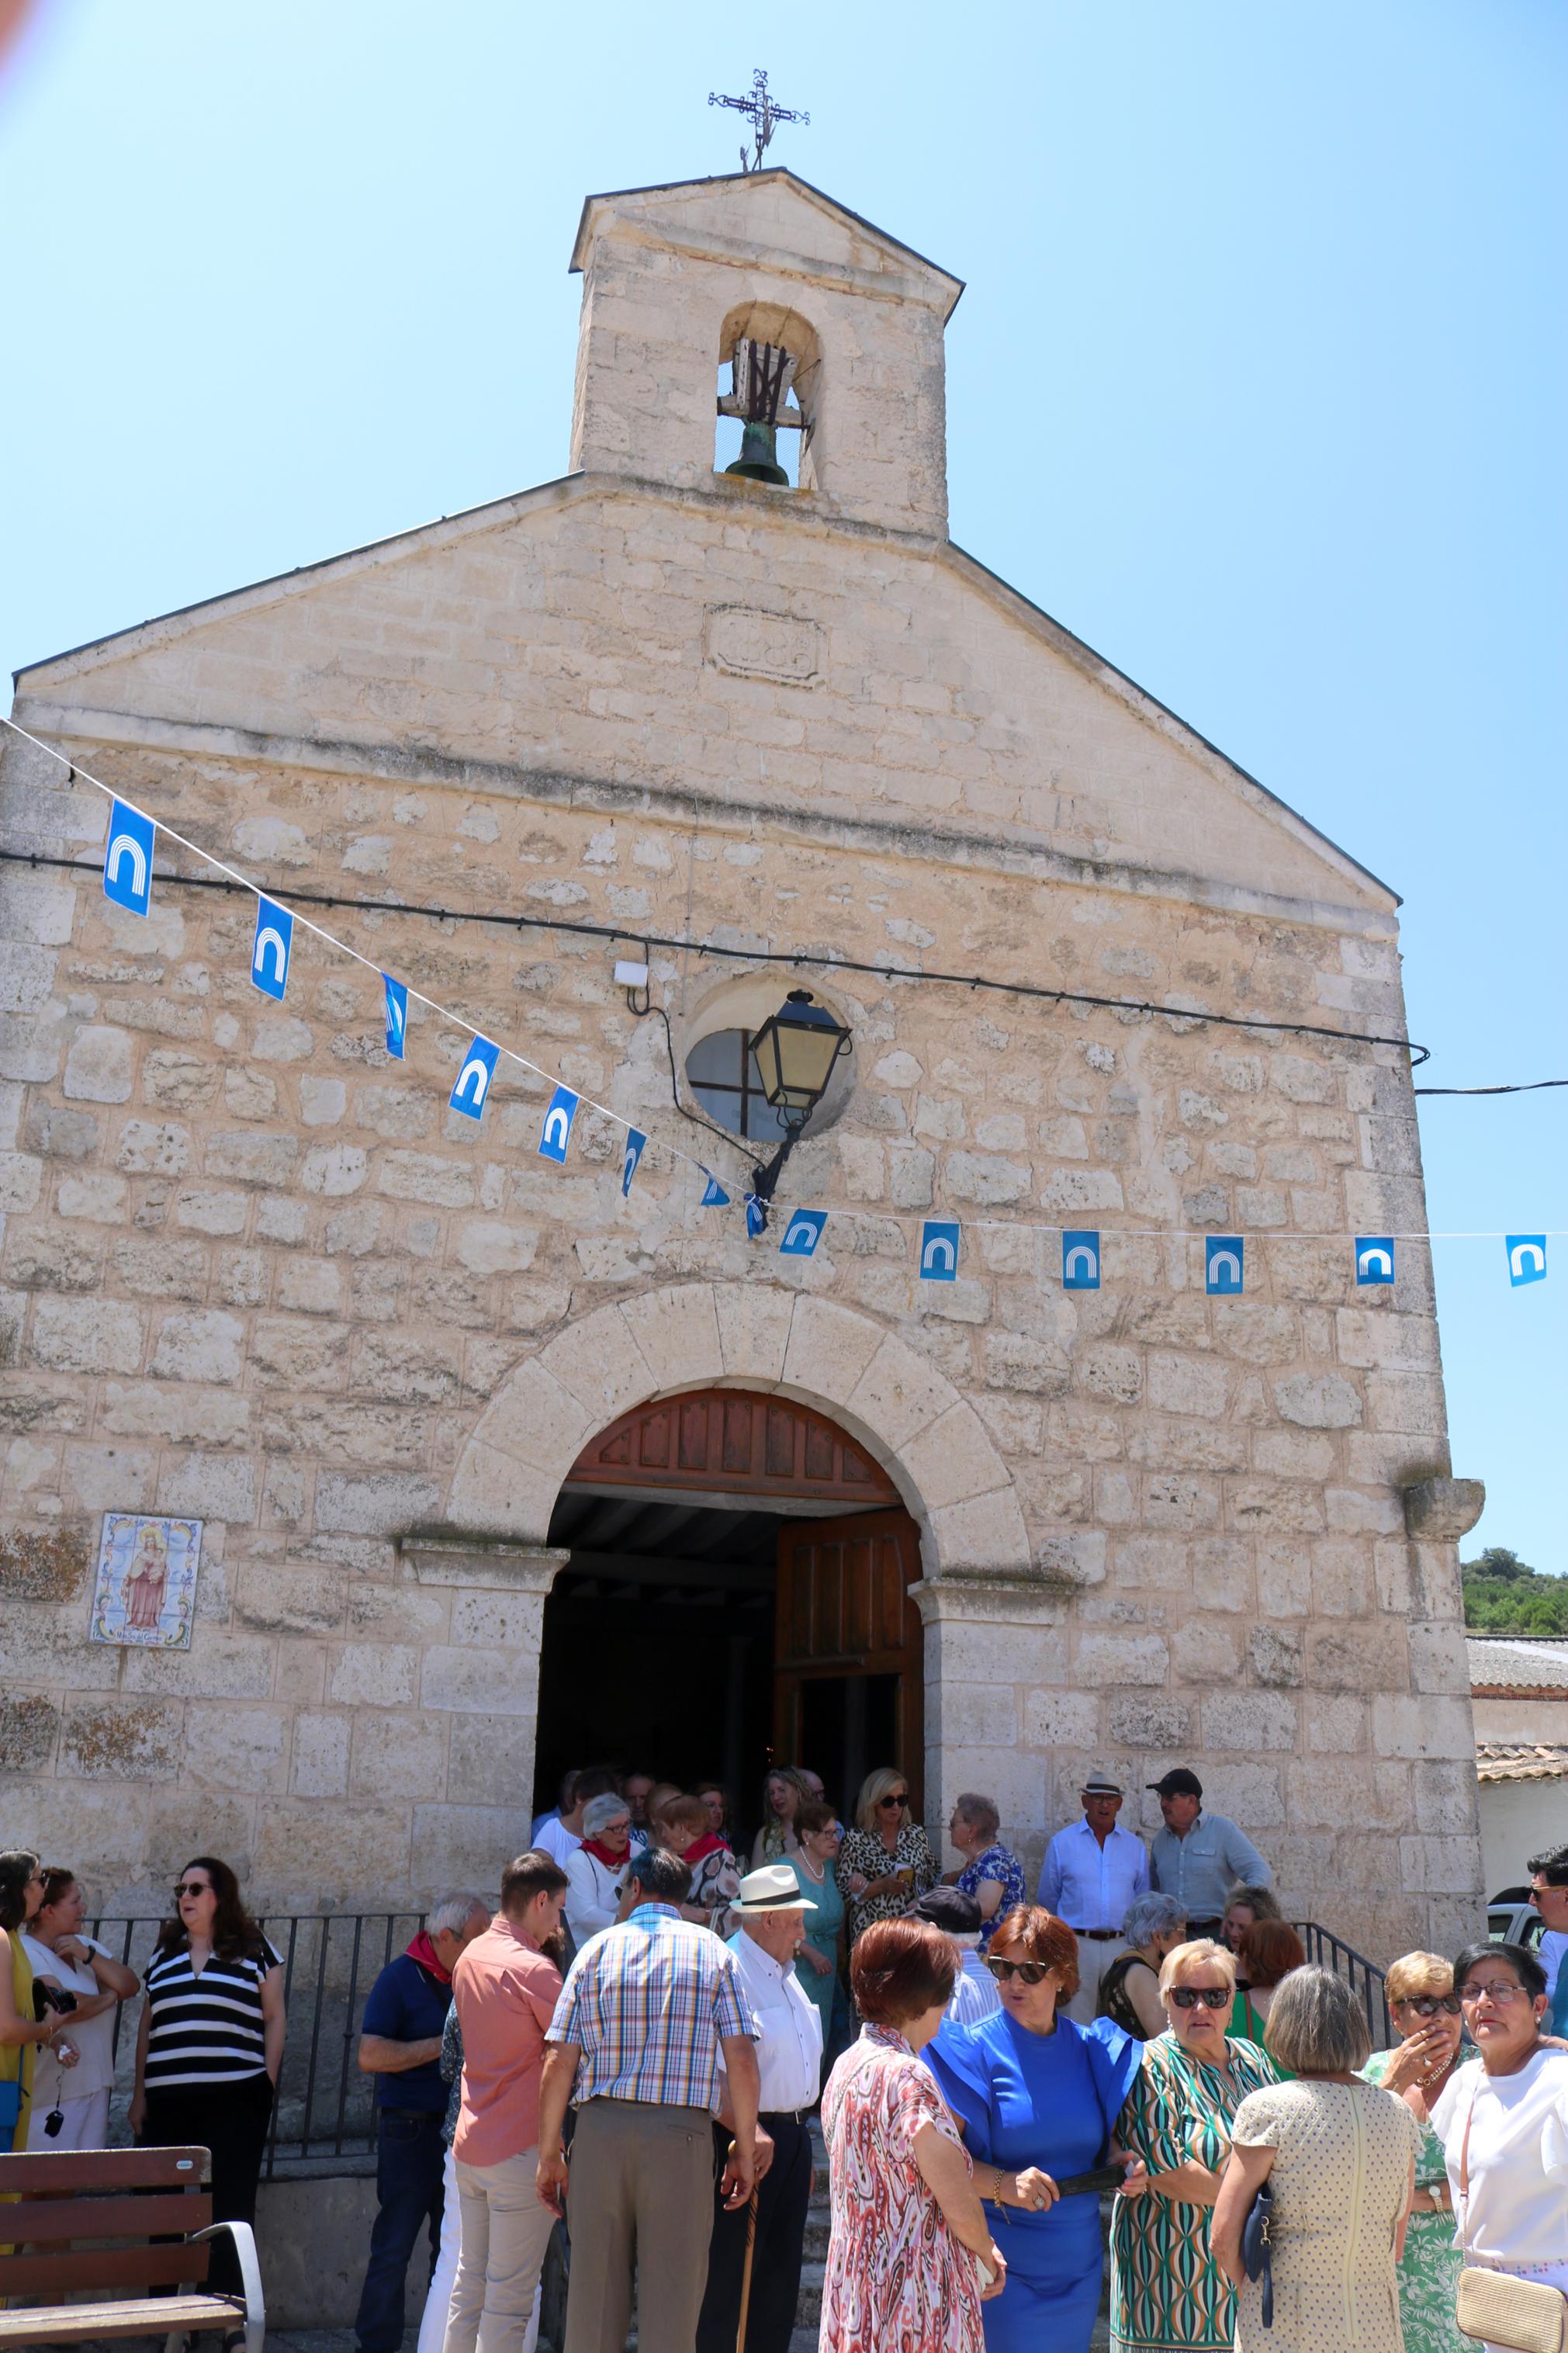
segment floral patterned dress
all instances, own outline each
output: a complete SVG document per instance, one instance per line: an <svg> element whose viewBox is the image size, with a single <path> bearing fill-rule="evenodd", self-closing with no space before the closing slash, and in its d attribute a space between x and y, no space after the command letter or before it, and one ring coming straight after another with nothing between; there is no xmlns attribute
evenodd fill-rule
<svg viewBox="0 0 1568 2353"><path fill-rule="evenodd" d="M877 1921L902 1916L914 1898L935 1885L940 1873L922 1828L909 1821L900 1831L894 1850L890 1855L878 1832L851 1830L843 1837L837 1862L837 1881L848 1902L848 1938L851 1946L867 1926ZM850 1879L856 1872L870 1882L907 1867L913 1875L904 1887L871 1898L857 1899L850 1892Z"/></svg>
<svg viewBox="0 0 1568 2353"><path fill-rule="evenodd" d="M1208 2241L1213 2208L1151 2194L1131 2200L1118 2198L1112 2209L1111 2353L1230 2353L1235 2324L1236 2295L1211 2258ZM1274 2065L1262 2049L1246 2040L1228 2042L1230 2084L1219 2070L1192 2057L1168 2031L1148 2042L1116 2130L1121 2145L1145 2161L1151 2175L1171 2172L1189 2159L1218 2170L1225 2163L1232 2118L1240 2099L1275 2082Z"/></svg>
<svg viewBox="0 0 1568 2353"><path fill-rule="evenodd" d="M996 1912L981 1925L979 1950L985 1953L995 1928L1009 1911L1027 1902L1024 1873L1016 1858L998 1841L973 1859L959 1875L956 1883L960 1890L978 1901L982 1884L999 1882L1003 1891Z"/></svg>
<svg viewBox="0 0 1568 2353"><path fill-rule="evenodd" d="M1475 2340L1459 2333L1455 2314L1458 2276L1464 2259L1452 2213L1415 2212L1408 2220L1404 2256L1397 2269L1400 2316L1405 2353L1474 2353ZM1443 2144L1428 2124L1424 2129L1423 2147L1415 2161L1415 2187L1429 2190L1447 2181ZM1382 2085L1393 2052L1374 2052L1361 2073L1365 2081ZM1460 2063L1475 2053L1468 2044L1458 2053Z"/></svg>
<svg viewBox="0 0 1568 2353"><path fill-rule="evenodd" d="M822 2121L830 2166L831 2230L821 2308L819 2353L984 2353L979 2269L973 2254L954 2239L914 2159L914 2137L928 2124L962 2147L961 2137L931 2074L898 2031L868 2024L833 2069L822 2103Z"/></svg>

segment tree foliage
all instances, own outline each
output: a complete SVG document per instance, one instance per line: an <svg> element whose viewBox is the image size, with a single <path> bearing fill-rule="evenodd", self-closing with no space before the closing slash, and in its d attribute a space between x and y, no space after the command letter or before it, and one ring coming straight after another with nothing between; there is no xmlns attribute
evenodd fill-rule
<svg viewBox="0 0 1568 2353"><path fill-rule="evenodd" d="M1476 1560L1461 1563L1465 1620L1471 1630L1568 1637L1568 1579L1537 1571L1507 1547L1488 1546Z"/></svg>

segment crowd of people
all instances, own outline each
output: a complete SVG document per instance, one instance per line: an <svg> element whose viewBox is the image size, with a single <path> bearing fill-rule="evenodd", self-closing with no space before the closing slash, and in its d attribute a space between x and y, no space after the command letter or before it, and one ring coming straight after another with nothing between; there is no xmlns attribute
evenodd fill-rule
<svg viewBox="0 0 1568 2353"><path fill-rule="evenodd" d="M1373 2052L1365 1992L1308 1961L1258 1852L1184 1768L1157 1785L1164 1827L1148 1848L1116 1820L1125 1792L1108 1773L1085 1778L1081 1817L1050 1840L1033 1903L989 1798L964 1792L947 1824L958 1865L942 1874L897 1769L868 1775L846 1829L807 1771L771 1773L748 1852L716 1783L689 1790L604 1767L576 1773L501 1878L499 1911L474 1892L444 1896L369 1993L356 2056L375 2086L378 2201L355 2330L362 2353L396 2353L410 2258L427 2236L431 2270L419 2353L533 2353L546 2253L565 2221L565 2353L621 2353L636 2297L641 2353L788 2353L813 2179L810 2118L819 2105L831 2192L820 2353L1086 2353L1104 2286L1100 2193L1110 2190L1111 2353L1459 2353L1459 2303L1479 2277L1493 2295L1466 2316L1491 2345L1536 2343L1568 2278L1568 1974L1511 1942L1400 1956L1386 1974L1391 2046ZM73 1874L20 1851L0 1854L0 2147L90 2148L106 2141L115 2009L142 1991L130 2122L142 2144L209 2147L215 2218L249 2221L284 2046L283 1970L221 1859L198 1856L179 1875L143 1983L82 1933L85 1897ZM1568 1950L1568 1845L1531 1862L1549 1958ZM237 2287L227 2242L218 2241L212 2282ZM1267 2260L1258 2266L1254 2222L1268 2209Z"/></svg>

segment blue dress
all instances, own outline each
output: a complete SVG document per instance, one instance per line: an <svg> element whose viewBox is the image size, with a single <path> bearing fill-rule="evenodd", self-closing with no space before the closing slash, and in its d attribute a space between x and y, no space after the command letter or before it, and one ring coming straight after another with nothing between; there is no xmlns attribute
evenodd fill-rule
<svg viewBox="0 0 1568 2353"><path fill-rule="evenodd" d="M1143 2045L1104 2018L1085 2030L1058 2010L1054 2033L1042 2037L1019 2027L1005 2010L966 2028L946 2022L923 2054L950 2107L963 2125L965 2144L975 2162L1015 2173L1035 2165L1057 2179L1102 2164L1111 2132L1142 2059ZM1099 2200L1084 2194L1066 2199L1043 2214L986 2203L987 2219L1009 2269L1003 2294L982 2306L987 2353L1087 2353L1100 2298L1102 2255Z"/></svg>

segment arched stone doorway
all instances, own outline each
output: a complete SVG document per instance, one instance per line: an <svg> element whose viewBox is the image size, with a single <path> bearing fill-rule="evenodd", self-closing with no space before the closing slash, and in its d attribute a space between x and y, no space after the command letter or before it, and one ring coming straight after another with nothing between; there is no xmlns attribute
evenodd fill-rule
<svg viewBox="0 0 1568 2353"><path fill-rule="evenodd" d="M1043 1837L1040 1694L1067 1692L1066 1599L1057 1565L1037 1567L1018 1492L980 1416L935 1364L873 1315L780 1280L678 1281L595 1307L519 1354L461 1446L437 1519L400 1539L416 1582L462 1595L465 1622L485 1629L485 1678L475 1678L473 1647L456 1650L450 1667L498 1759L493 1780L521 1811L533 1792L544 1605L568 1555L548 1542L556 1504L583 1451L617 1419L648 1400L718 1387L788 1398L826 1415L887 1474L919 1528L923 1577L913 1591L925 1628L925 1807L933 1826L961 1788L993 1791L1016 1844ZM472 1806L473 1835L505 1841L514 1817L497 1799L489 1810ZM1052 1529L1058 1548L1072 1552L1076 1539Z"/></svg>
<svg viewBox="0 0 1568 2353"><path fill-rule="evenodd" d="M923 1787L923 1665L920 1610L910 1592L921 1577L920 1531L889 1473L856 1438L814 1407L765 1390L713 1387L649 1400L618 1416L579 1451L551 1514L549 1547L562 1563L543 1608L536 1794L543 1800L566 1766L605 1756L689 1785L706 1776L724 1782L749 1818L763 1772L773 1758L814 1764L836 1805L846 1806L871 1765L891 1761L908 1774L917 1810Z"/></svg>

